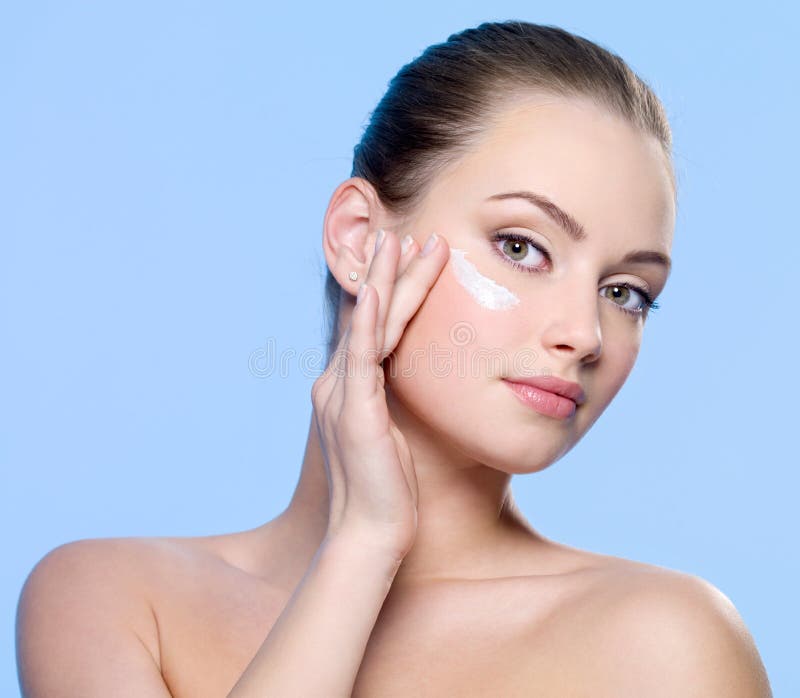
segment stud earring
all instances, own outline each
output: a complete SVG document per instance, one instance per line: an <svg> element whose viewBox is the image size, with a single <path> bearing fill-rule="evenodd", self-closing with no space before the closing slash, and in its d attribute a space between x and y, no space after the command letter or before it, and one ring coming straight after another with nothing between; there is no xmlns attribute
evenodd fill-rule
<svg viewBox="0 0 800 698"><path fill-rule="evenodd" d="M358 278L358 273L354 271L351 271L349 274L349 279L352 281L356 281Z"/></svg>

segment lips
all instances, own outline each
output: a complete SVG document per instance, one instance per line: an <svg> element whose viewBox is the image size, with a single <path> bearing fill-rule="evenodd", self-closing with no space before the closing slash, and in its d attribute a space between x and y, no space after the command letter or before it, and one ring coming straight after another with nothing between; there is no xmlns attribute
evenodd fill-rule
<svg viewBox="0 0 800 698"><path fill-rule="evenodd" d="M585 393L581 386L577 383L564 380L555 376L530 376L522 377L510 376L503 379L507 381L527 385L556 394L569 399L579 405L585 403Z"/></svg>

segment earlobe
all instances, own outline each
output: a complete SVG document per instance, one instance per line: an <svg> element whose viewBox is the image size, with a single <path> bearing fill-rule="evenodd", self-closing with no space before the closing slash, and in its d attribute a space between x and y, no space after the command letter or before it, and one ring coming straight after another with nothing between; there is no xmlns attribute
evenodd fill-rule
<svg viewBox="0 0 800 698"><path fill-rule="evenodd" d="M365 260L358 259L349 245L345 244L341 244L333 261L328 263L331 273L336 279L340 286L351 295L355 296L363 280L366 276L369 266L371 260L371 256Z"/></svg>

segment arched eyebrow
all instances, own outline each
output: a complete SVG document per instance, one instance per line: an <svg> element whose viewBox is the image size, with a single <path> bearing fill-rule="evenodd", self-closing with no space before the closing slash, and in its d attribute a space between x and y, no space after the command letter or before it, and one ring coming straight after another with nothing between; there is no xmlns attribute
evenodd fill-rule
<svg viewBox="0 0 800 698"><path fill-rule="evenodd" d="M576 242L582 242L588 238L584 228L575 218L544 195L529 191L512 191L514 192L499 193L488 197L485 201L500 200L512 198L523 199L541 210L546 214ZM669 256L661 252L653 250L633 250L623 257L622 263L644 263L657 264L663 266L669 275L671 268L671 260Z"/></svg>

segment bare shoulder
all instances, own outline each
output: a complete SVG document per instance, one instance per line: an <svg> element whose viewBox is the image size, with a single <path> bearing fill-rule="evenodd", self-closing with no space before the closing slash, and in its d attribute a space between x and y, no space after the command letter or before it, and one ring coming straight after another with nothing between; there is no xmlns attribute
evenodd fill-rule
<svg viewBox="0 0 800 698"><path fill-rule="evenodd" d="M608 687L608 696L693 696L737 698L768 698L772 696L766 671L753 639L736 607L724 593L708 581L698 576L646 563L615 558L593 584L584 608L583 651L591 651L593 660L586 665L589 669L585 678L587 685Z"/></svg>
<svg viewBox="0 0 800 698"><path fill-rule="evenodd" d="M16 622L18 670L24 696L109 695L169 696L160 675L157 622L144 591L147 572L157 546L149 539L114 539L89 539L70 542L53 549L37 562L26 579L19 597Z"/></svg>
<svg viewBox="0 0 800 698"><path fill-rule="evenodd" d="M63 544L50 551L38 561L29 574L22 588L18 610L18 617L31 610L31 601L43 602L57 599L61 607L80 605L97 607L101 611L116 615L121 622L127 622L141 636L153 655L157 658L157 645L149 642L154 621L145 591L148 572L164 549L160 539L136 538L80 539Z"/></svg>
<svg viewBox="0 0 800 698"><path fill-rule="evenodd" d="M47 553L30 572L20 595L17 618L17 661L25 698L72 696L166 697L172 695L224 695L244 669L285 601L283 592L247 569L253 556L245 538L235 533L215 536L88 539L67 543Z"/></svg>

